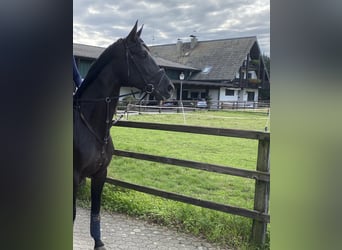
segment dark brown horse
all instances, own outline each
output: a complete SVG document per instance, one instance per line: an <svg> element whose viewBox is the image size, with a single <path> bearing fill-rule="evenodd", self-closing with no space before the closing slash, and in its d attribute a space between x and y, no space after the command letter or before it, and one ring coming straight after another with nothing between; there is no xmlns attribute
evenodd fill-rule
<svg viewBox="0 0 342 250"><path fill-rule="evenodd" d="M113 142L110 136L110 128L112 124L112 120L119 96L121 86L137 88L144 92L154 95L157 100L163 100L169 98L175 88L163 70L159 68L143 41L140 37L142 28L137 32L137 22L132 30L126 38L120 39L108 47L95 62L90 69L80 88L76 92L74 96L73 145L73 220L75 219L76 213L75 199L80 182L87 177L91 179L91 214L90 231L95 243L94 249L101 250L105 249L100 234L100 210L102 189L107 175L107 168L111 160L114 150Z"/></svg>

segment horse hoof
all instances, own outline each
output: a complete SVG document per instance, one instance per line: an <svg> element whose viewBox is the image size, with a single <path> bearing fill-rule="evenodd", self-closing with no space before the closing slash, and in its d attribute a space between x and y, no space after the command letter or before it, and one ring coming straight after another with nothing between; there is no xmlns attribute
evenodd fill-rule
<svg viewBox="0 0 342 250"><path fill-rule="evenodd" d="M99 246L101 247L94 248L94 250L105 250L107 249L103 246Z"/></svg>

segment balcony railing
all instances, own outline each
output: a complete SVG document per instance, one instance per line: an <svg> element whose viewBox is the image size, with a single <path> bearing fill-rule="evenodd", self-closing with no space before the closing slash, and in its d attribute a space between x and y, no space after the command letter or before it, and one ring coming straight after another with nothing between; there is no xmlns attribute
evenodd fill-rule
<svg viewBox="0 0 342 250"><path fill-rule="evenodd" d="M243 79L240 83L240 79L238 78L236 78L232 83L233 86L231 87L244 88L259 88L263 86L262 81L261 79Z"/></svg>

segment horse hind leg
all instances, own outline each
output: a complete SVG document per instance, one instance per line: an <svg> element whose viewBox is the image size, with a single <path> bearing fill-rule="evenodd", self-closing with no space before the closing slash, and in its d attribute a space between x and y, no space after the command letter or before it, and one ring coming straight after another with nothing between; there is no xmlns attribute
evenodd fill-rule
<svg viewBox="0 0 342 250"><path fill-rule="evenodd" d="M94 176L91 179L91 212L90 227L90 231L91 235L95 242L95 246L94 249L97 250L105 250L104 245L105 244L101 241L100 222L100 215L101 197L104 184L106 176L107 176L107 169L104 169L104 170L98 173Z"/></svg>

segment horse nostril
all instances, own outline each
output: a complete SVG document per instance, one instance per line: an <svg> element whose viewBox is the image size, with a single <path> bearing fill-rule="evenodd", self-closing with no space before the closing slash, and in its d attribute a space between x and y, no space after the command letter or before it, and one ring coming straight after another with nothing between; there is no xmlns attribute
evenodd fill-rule
<svg viewBox="0 0 342 250"><path fill-rule="evenodd" d="M174 90L174 87L171 85L169 85L167 89L168 89L169 93L170 92Z"/></svg>

